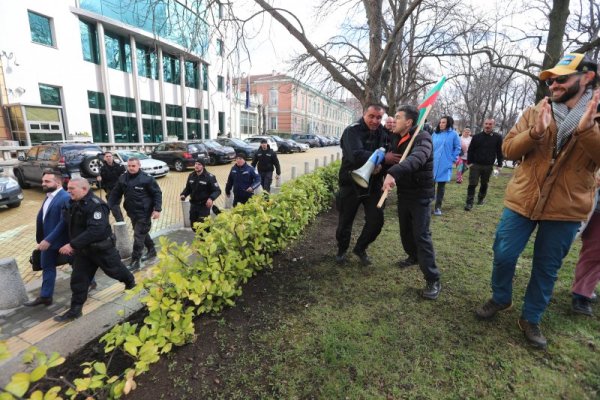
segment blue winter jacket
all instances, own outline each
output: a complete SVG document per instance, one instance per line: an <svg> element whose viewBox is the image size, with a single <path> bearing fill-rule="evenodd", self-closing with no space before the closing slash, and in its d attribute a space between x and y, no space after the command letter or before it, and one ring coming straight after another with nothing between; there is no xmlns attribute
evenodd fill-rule
<svg viewBox="0 0 600 400"><path fill-rule="evenodd" d="M457 159L460 153L461 149L460 139L458 133L453 129L435 132L431 135L433 140L434 161L433 162L433 174L435 182L447 182L451 180L453 164Z"/></svg>
<svg viewBox="0 0 600 400"><path fill-rule="evenodd" d="M245 163L241 168L236 165L232 166L226 185L225 192L228 197L233 189L234 198L239 202L244 202L252 196L254 192L248 192L247 189L251 187L256 190L261 184L260 176L255 171L249 164Z"/></svg>

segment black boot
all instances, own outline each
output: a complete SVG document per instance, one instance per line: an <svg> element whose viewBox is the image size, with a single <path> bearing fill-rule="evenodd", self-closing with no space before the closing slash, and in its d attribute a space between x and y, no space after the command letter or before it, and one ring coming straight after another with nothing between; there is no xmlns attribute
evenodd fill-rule
<svg viewBox="0 0 600 400"><path fill-rule="evenodd" d="M54 321L59 322L70 322L82 316L82 306L71 306L71 307L68 311L63 314L59 316L54 317Z"/></svg>
<svg viewBox="0 0 600 400"><path fill-rule="evenodd" d="M150 260L157 257L157 254L156 249L151 249L153 250L149 250L145 255L141 257L141 261L143 262L144 261Z"/></svg>
<svg viewBox="0 0 600 400"><path fill-rule="evenodd" d="M140 259L136 258L132 258L131 263L128 267L129 270L131 271L135 271L139 269L140 269L141 263L140 264Z"/></svg>

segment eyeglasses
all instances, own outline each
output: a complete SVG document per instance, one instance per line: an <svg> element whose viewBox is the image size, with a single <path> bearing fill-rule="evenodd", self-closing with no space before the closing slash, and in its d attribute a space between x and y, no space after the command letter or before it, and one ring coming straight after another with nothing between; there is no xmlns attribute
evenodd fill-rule
<svg viewBox="0 0 600 400"><path fill-rule="evenodd" d="M556 83L561 84L563 84L567 82L572 76L578 75L581 73L577 73L573 74L557 76L556 78L549 78L545 80L545 84L549 87L556 82Z"/></svg>

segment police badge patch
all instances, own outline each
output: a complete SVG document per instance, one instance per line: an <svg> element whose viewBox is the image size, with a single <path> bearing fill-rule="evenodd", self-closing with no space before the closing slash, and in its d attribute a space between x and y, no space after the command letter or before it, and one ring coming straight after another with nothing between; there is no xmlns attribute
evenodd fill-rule
<svg viewBox="0 0 600 400"><path fill-rule="evenodd" d="M95 213L94 211L93 218L96 220L100 220L102 217L102 213L100 211L96 211Z"/></svg>

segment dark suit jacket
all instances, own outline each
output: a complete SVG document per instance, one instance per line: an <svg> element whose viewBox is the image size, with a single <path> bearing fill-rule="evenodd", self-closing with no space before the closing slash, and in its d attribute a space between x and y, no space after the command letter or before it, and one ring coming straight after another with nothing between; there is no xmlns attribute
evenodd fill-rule
<svg viewBox="0 0 600 400"><path fill-rule="evenodd" d="M43 210L43 204L38 213L36 225L36 242L39 243L43 240L49 241L51 245L49 249L57 250L64 245L69 242L68 231L62 215L62 210L66 203L67 204L70 199L69 194L64 190L60 190L48 208L45 219L42 222Z"/></svg>

